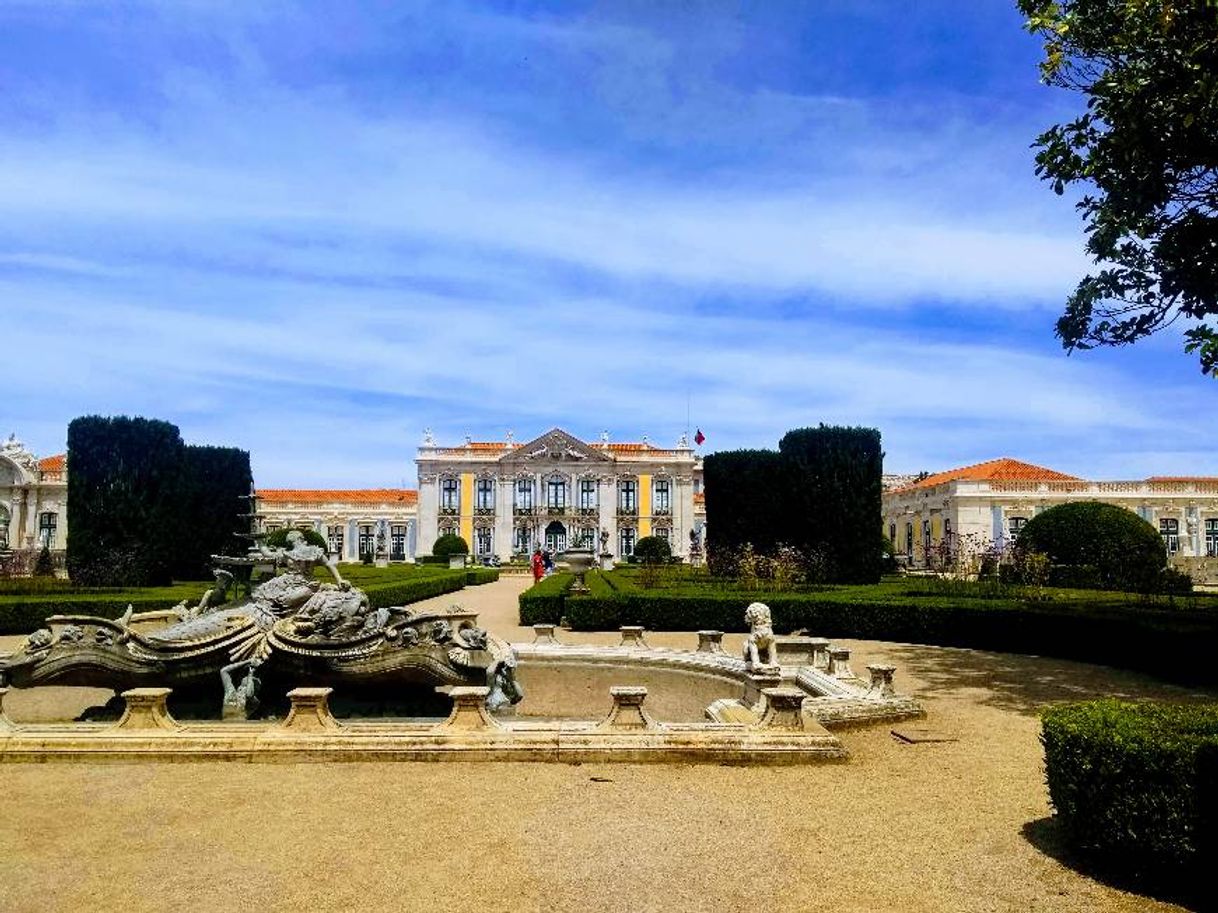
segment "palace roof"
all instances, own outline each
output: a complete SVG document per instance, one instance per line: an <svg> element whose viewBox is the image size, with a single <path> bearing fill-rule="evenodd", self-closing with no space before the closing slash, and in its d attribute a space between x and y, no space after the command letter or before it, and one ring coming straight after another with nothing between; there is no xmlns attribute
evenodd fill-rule
<svg viewBox="0 0 1218 913"><path fill-rule="evenodd" d="M54 473L63 471L66 463L66 454L60 454L44 458L39 461L39 467L40 471Z"/></svg>
<svg viewBox="0 0 1218 913"><path fill-rule="evenodd" d="M402 489L259 489L256 493L258 500L273 504L301 503L316 504L329 503L374 504L399 503L406 505L417 504L418 490Z"/></svg>
<svg viewBox="0 0 1218 913"><path fill-rule="evenodd" d="M1147 479L1146 482L1157 483L1218 483L1218 476L1152 476Z"/></svg>
<svg viewBox="0 0 1218 913"><path fill-rule="evenodd" d="M925 478L894 490L900 492L929 488L955 481L1082 481L1081 479L1048 468L1006 457L996 459L929 475Z"/></svg>

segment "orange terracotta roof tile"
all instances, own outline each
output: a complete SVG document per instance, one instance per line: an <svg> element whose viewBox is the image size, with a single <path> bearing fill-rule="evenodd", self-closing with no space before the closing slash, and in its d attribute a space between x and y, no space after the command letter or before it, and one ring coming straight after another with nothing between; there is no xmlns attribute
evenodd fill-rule
<svg viewBox="0 0 1218 913"><path fill-rule="evenodd" d="M418 494L416 490L402 489L355 489L351 490L289 489L261 489L256 492L258 500L272 504L295 503L335 503L368 504L400 503L406 505L417 504Z"/></svg>
<svg viewBox="0 0 1218 913"><path fill-rule="evenodd" d="M693 495L693 500L695 505L705 504L705 493L700 492Z"/></svg>
<svg viewBox="0 0 1218 913"><path fill-rule="evenodd" d="M1078 478L1054 470L1010 458L1005 457L929 475L924 479L894 490L901 492L932 487L954 481L1082 481Z"/></svg>
<svg viewBox="0 0 1218 913"><path fill-rule="evenodd" d="M1154 483L1218 483L1218 476L1154 476L1147 479L1146 481Z"/></svg>
<svg viewBox="0 0 1218 913"><path fill-rule="evenodd" d="M44 458L39 461L39 467L40 471L49 473L60 472L64 470L66 462L66 454L60 454Z"/></svg>

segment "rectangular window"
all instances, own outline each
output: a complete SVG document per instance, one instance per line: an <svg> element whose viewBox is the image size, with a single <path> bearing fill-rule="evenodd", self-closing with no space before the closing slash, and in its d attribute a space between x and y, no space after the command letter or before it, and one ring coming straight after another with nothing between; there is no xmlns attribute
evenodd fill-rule
<svg viewBox="0 0 1218 913"><path fill-rule="evenodd" d="M281 524L277 522L266 522L264 526L264 531L270 533L278 530L281 528Z"/></svg>
<svg viewBox="0 0 1218 913"><path fill-rule="evenodd" d="M1218 519L1207 519L1205 522L1205 548L1207 557L1218 557Z"/></svg>
<svg viewBox="0 0 1218 913"><path fill-rule="evenodd" d="M1008 519L1009 539L1011 543L1017 542L1019 535L1027 521L1026 517L1011 517Z"/></svg>
<svg viewBox="0 0 1218 913"><path fill-rule="evenodd" d="M489 527L478 527L475 532L475 538L476 554L480 557L485 557L493 554L493 542L492 529Z"/></svg>
<svg viewBox="0 0 1218 913"><path fill-rule="evenodd" d="M514 552L518 554L530 552L531 540L530 528L523 526L517 526L514 532Z"/></svg>
<svg viewBox="0 0 1218 913"><path fill-rule="evenodd" d="M653 533L656 537L662 539L671 545L671 535L670 530L666 527L657 527Z"/></svg>
<svg viewBox="0 0 1218 913"><path fill-rule="evenodd" d="M551 509L560 510L565 509L567 498L567 489L566 482L561 479L550 479L547 483L547 508Z"/></svg>
<svg viewBox="0 0 1218 913"><path fill-rule="evenodd" d="M520 479L516 481L515 496L515 507L524 510L532 510L534 506L534 484L532 479Z"/></svg>
<svg viewBox="0 0 1218 913"><path fill-rule="evenodd" d="M1179 550L1179 523L1178 519L1172 518L1166 518L1159 521L1160 533L1164 540L1168 555L1175 555Z"/></svg>
<svg viewBox="0 0 1218 913"><path fill-rule="evenodd" d="M438 537L453 535L457 535L457 530L456 526L449 524L440 524L437 531Z"/></svg>
<svg viewBox="0 0 1218 913"><path fill-rule="evenodd" d="M373 525L361 525L359 528L358 547L360 557L375 553L376 542L375 529Z"/></svg>
<svg viewBox="0 0 1218 913"><path fill-rule="evenodd" d="M618 498L618 506L619 512L626 513L635 513L637 510L637 482L630 480L626 480L619 483Z"/></svg>
<svg viewBox="0 0 1218 913"><path fill-rule="evenodd" d="M39 521L39 545L52 549L56 547L57 514L52 512L45 512L40 514Z"/></svg>
<svg viewBox="0 0 1218 913"><path fill-rule="evenodd" d="M390 559L396 561L404 561L406 557L407 527L404 525L393 525L391 528L390 545Z"/></svg>
<svg viewBox="0 0 1218 913"><path fill-rule="evenodd" d="M888 536L891 548L895 554L897 548L897 528L895 523L890 523L888 529Z"/></svg>
<svg viewBox="0 0 1218 913"><path fill-rule="evenodd" d="M327 530L328 536L328 545L329 551L332 556L342 557L344 553L343 551L344 541L344 527L341 525L330 525Z"/></svg>
<svg viewBox="0 0 1218 913"><path fill-rule="evenodd" d="M594 480L581 480L579 484L579 506L581 510L594 510L597 506L597 482Z"/></svg>
<svg viewBox="0 0 1218 913"><path fill-rule="evenodd" d="M653 514L660 514L662 515L671 513L671 483L666 480L656 480L653 484Z"/></svg>
<svg viewBox="0 0 1218 913"><path fill-rule="evenodd" d="M459 480L450 478L442 480L441 485L441 509L453 511L458 511L460 506Z"/></svg>
<svg viewBox="0 0 1218 913"><path fill-rule="evenodd" d="M932 529L930 520L924 520L922 524L923 553L925 558L929 558L932 548Z"/></svg>
<svg viewBox="0 0 1218 913"><path fill-rule="evenodd" d="M914 528L911 522L905 523L905 551L906 555L912 557L914 550Z"/></svg>
<svg viewBox="0 0 1218 913"><path fill-rule="evenodd" d="M636 538L635 530L630 527L624 527L619 530L619 551L620 557L625 558L632 554Z"/></svg>
<svg viewBox="0 0 1218 913"><path fill-rule="evenodd" d="M491 479L478 479L476 485L476 496L475 505L478 510L489 511L494 509L494 501L495 497L494 488L494 481Z"/></svg>

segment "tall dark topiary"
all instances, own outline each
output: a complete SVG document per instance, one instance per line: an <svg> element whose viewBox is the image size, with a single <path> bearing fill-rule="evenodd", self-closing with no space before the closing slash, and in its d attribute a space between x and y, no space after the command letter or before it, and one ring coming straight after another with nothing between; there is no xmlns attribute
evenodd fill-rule
<svg viewBox="0 0 1218 913"><path fill-rule="evenodd" d="M880 433L875 428L823 426L789 431L780 441L779 449L786 462L789 488L785 500L789 516L787 542L808 554L820 552L828 563L828 574L836 581L850 583L876 583L882 574L883 538L880 528L882 484L882 455Z"/></svg>
<svg viewBox="0 0 1218 913"><path fill-rule="evenodd" d="M208 577L212 554L238 554L246 545L235 535L249 530L249 522L240 515L249 511L248 495L252 484L249 452L234 448L192 445L184 448L178 505L180 529L175 547L174 576L180 579L199 579Z"/></svg>
<svg viewBox="0 0 1218 913"><path fill-rule="evenodd" d="M170 423L140 418L91 416L74 419L68 427L68 510L71 517L66 558L70 576L75 582L88 585L159 585L171 582L179 523L177 511L184 447L177 428Z"/></svg>
<svg viewBox="0 0 1218 913"><path fill-rule="evenodd" d="M1167 561L1165 545L1158 531L1149 523L1125 508L1096 501L1083 501L1054 506L1031 518L1020 531L1019 546L1027 551L1045 553L1054 565L1094 568L1100 587L1146 593L1157 590Z"/></svg>
<svg viewBox="0 0 1218 913"><path fill-rule="evenodd" d="M732 553L749 543L759 552L769 553L787 538L787 516L782 504L788 487L785 481L786 466L781 454L768 450L740 450L714 453L705 457L703 468L707 517L707 547L710 557Z"/></svg>

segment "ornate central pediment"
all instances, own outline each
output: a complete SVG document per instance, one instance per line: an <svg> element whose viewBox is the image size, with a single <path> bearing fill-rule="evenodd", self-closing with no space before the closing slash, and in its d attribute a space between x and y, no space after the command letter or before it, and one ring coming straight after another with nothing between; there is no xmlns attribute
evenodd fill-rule
<svg viewBox="0 0 1218 913"><path fill-rule="evenodd" d="M605 463L612 462L612 458L607 454L591 446L560 429L555 428L529 442L523 444L501 457L499 463L504 464L523 464L541 462L565 462L574 464Z"/></svg>

